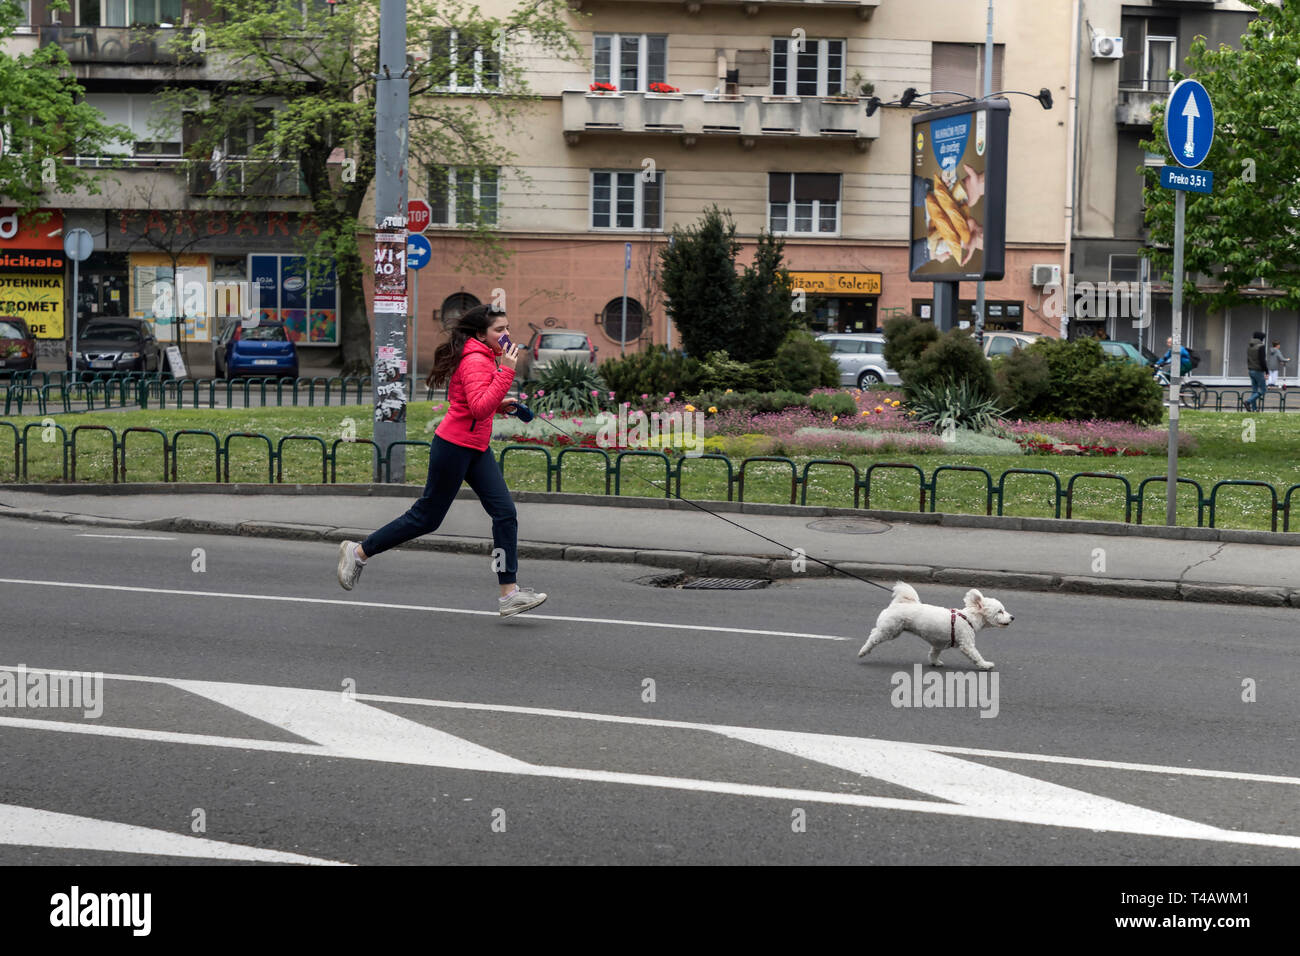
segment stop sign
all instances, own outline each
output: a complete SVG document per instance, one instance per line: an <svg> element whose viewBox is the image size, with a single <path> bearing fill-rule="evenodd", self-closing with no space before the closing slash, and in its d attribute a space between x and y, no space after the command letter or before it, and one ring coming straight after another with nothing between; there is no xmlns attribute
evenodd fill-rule
<svg viewBox="0 0 1300 956"><path fill-rule="evenodd" d="M408 233L422 234L431 223L431 208L427 201L420 199L414 199L408 201L407 226Z"/></svg>

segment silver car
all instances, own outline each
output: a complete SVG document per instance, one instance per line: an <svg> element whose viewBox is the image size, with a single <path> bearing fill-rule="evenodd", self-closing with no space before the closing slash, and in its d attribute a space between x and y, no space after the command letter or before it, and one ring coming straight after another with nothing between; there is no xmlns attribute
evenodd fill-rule
<svg viewBox="0 0 1300 956"><path fill-rule="evenodd" d="M832 355L841 369L841 386L864 388L880 383L901 384L901 377L886 363L883 353L885 341L884 335L879 333L829 333L817 336L817 340L830 346Z"/></svg>
<svg viewBox="0 0 1300 956"><path fill-rule="evenodd" d="M1039 334L1033 333L998 331L985 331L984 336L984 354L991 359L997 356L1010 354L1015 350L1026 346L1043 337Z"/></svg>

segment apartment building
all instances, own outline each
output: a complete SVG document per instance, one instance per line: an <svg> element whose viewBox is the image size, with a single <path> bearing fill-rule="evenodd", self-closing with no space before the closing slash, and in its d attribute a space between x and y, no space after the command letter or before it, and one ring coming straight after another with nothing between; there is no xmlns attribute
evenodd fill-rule
<svg viewBox="0 0 1300 956"><path fill-rule="evenodd" d="M574 0L572 26L584 46L582 62L558 62L523 51L539 102L506 144L517 157L513 168L412 170L413 192L427 195L434 210L432 263L419 274L422 362L437 343L442 323L503 290L516 328L556 326L587 330L604 356L672 336L656 289L655 258L674 226L693 224L712 203L733 213L747 262L761 229L784 236L788 263L798 286L820 299L812 324L829 331L871 331L892 314L927 314L933 286L908 281L911 110L885 106L868 118L863 86L890 103L907 89L981 93L987 4L954 0L765 0L681 3L664 0ZM1059 321L1045 314L1043 290L1031 284L1032 265L1065 263L1069 128L1064 108L1046 112L1033 99L1011 97L1007 271L1003 281L987 283L987 327L1054 333ZM997 0L993 89L1051 90L1061 105L1070 87L1071 4ZM458 269L466 245L457 225L477 208L494 224L513 255L499 275ZM491 57L481 55L455 80L469 95L492 95ZM960 290L963 314L969 318L976 288L968 282ZM622 324L624 271L628 298L626 341ZM483 9L500 14L509 4L492 0ZM943 95L921 99L936 104L958 99Z"/></svg>
<svg viewBox="0 0 1300 956"><path fill-rule="evenodd" d="M1078 148L1071 261L1075 280L1096 283L1134 283L1148 275L1143 253L1150 238L1144 225L1142 165L1165 165L1163 151L1146 152L1139 143L1152 137L1151 106L1164 103L1170 92L1169 70L1183 68L1194 37L1205 36L1209 47L1237 46L1255 12L1242 3L1226 0L1079 0ZM1208 383L1246 383L1246 347L1252 332L1261 330L1280 342L1284 354L1293 357L1300 344L1300 321L1294 311L1269 311L1263 307L1270 290L1261 286L1246 304L1212 312L1202 304L1184 303L1182 342L1203 358L1195 377ZM1100 333L1163 353L1172 327L1171 283L1154 278L1149 314L1089 316L1072 321L1073 334ZM1198 276L1198 285L1208 287L1214 277Z"/></svg>
<svg viewBox="0 0 1300 956"><path fill-rule="evenodd" d="M41 229L23 222L8 230L0 218L0 286L11 296L44 302L40 354L61 357L72 328L66 313L71 300L72 268L62 257L61 231L84 227L94 238L94 252L80 267L76 299L82 321L98 316L155 317L155 294L170 284L179 319L155 323L161 341L209 342L216 332L212 303L193 296L187 306L182 293L213 280L258 283L263 316L286 321L302 346L338 351L337 308L329 284L320 285L309 300L297 239L314 228L294 161L254 162L246 157L253 130L230 136L209 165L187 174L181 157L191 134L183 117L167 112L158 90L179 85L212 88L224 67L193 40L206 8L189 0L72 0L72 10L59 13L44 0L25 0L28 24L7 41L12 52L54 44L63 48L88 100L111 122L131 128L135 139L109 156L64 156L64 161L103 170L98 196L85 191L59 197L51 219ZM38 272L31 265L31 252L38 252L50 268ZM232 314L245 304L228 300L223 305Z"/></svg>

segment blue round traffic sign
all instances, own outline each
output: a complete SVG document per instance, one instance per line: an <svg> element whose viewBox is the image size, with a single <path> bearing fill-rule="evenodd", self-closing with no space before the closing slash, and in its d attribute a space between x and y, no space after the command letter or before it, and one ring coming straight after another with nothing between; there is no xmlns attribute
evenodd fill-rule
<svg viewBox="0 0 1300 956"><path fill-rule="evenodd" d="M407 267L414 270L419 270L428 264L431 258L431 246L429 242L424 236L417 234L412 234L407 236Z"/></svg>
<svg viewBox="0 0 1300 956"><path fill-rule="evenodd" d="M1167 144L1175 161L1185 167L1197 167L1204 161L1210 149L1214 133L1214 113L1208 93L1202 84L1192 79L1184 79L1175 86L1168 99L1165 120Z"/></svg>

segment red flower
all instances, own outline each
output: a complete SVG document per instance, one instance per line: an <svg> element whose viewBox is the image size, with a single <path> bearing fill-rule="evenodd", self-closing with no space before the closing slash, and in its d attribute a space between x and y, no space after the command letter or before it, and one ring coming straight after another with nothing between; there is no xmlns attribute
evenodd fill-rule
<svg viewBox="0 0 1300 956"><path fill-rule="evenodd" d="M670 85L666 83L656 82L649 85L649 92L664 94L679 92L679 88Z"/></svg>
<svg viewBox="0 0 1300 956"><path fill-rule="evenodd" d="M617 92L616 88L613 84L606 82L595 82L590 85L589 89L593 92L599 91L608 92Z"/></svg>

